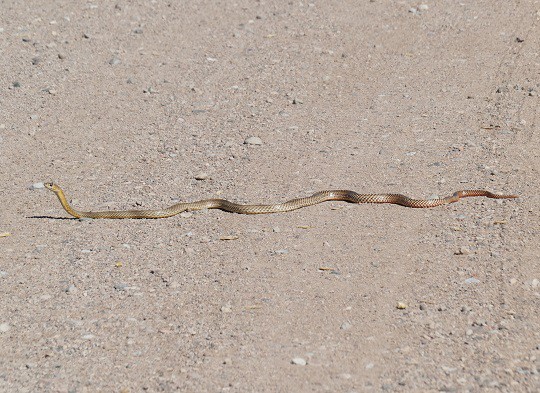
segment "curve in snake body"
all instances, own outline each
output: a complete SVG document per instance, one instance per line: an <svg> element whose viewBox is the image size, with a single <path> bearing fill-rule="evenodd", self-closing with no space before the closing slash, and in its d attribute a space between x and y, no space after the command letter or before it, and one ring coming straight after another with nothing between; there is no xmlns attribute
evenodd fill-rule
<svg viewBox="0 0 540 393"><path fill-rule="evenodd" d="M77 218L106 218L110 219L143 218L153 219L170 217L185 211L192 211L206 209L219 209L233 213L246 214L262 214L286 212L321 203L327 201L343 201L360 204L365 203L380 203L395 204L412 208L430 208L456 202L461 198L482 196L496 199L517 198L517 195L502 195L483 190L468 190L458 191L449 197L430 199L413 199L401 194L361 194L348 190L331 190L318 192L308 197L289 200L283 203L268 205L244 205L235 203L222 199L210 199L193 202L179 203L163 209L151 210L136 210L84 212L76 210L70 206L62 189L54 183L45 183L45 187L54 192L67 213Z"/></svg>

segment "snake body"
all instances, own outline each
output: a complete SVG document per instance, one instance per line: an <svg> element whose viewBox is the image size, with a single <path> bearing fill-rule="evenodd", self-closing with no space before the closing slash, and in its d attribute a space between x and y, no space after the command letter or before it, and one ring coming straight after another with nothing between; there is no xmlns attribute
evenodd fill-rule
<svg viewBox="0 0 540 393"><path fill-rule="evenodd" d="M68 203L63 191L59 186L53 183L45 183L45 187L54 192L67 213L77 218L106 218L111 219L142 218L153 219L170 217L185 211L192 211L206 209L219 209L233 213L246 214L262 214L286 212L321 203L327 201L343 201L360 204L365 203L380 203L395 204L412 208L429 208L456 202L461 198L481 196L494 199L517 198L517 195L502 195L483 190L468 190L458 191L449 197L429 199L413 199L401 194L361 194L348 190L331 190L318 192L308 197L289 200L282 203L267 205L244 205L235 203L222 199L210 199L193 202L178 203L164 209L148 210L134 210L85 212L76 210Z"/></svg>

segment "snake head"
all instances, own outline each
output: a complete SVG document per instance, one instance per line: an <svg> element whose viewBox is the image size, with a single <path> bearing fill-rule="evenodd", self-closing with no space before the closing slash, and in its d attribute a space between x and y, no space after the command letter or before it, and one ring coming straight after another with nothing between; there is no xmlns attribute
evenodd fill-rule
<svg viewBox="0 0 540 393"><path fill-rule="evenodd" d="M55 184L51 182L46 182L48 183L44 183L44 186L48 189L54 192L57 192L59 189L59 187Z"/></svg>

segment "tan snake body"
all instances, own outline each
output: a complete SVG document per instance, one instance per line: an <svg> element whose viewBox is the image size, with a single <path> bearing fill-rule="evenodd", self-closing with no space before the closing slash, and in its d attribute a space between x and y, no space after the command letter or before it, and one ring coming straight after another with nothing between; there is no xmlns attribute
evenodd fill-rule
<svg viewBox="0 0 540 393"><path fill-rule="evenodd" d="M46 182L44 186L55 193L66 212L77 218L107 218L111 219L144 218L152 219L170 217L185 211L192 211L206 209L219 209L230 212L242 214L264 214L290 211L332 200L361 204L362 203L382 203L395 204L413 208L429 208L456 202L461 198L482 196L496 199L517 198L517 195L502 195L483 190L468 190L458 191L449 197L429 199L413 199L401 194L361 194L348 190L331 190L318 192L308 197L295 199L281 203L269 205L244 205L235 203L222 199L210 199L193 202L178 203L164 209L150 210L136 210L85 212L73 209L68 203L63 191L58 185Z"/></svg>

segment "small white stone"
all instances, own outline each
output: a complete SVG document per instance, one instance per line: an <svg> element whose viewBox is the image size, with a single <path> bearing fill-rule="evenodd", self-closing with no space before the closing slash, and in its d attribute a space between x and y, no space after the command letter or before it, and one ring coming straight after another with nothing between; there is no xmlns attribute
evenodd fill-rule
<svg viewBox="0 0 540 393"><path fill-rule="evenodd" d="M454 254L459 255L467 255L471 254L471 251L468 247L464 246L463 246L459 248L459 250Z"/></svg>
<svg viewBox="0 0 540 393"><path fill-rule="evenodd" d="M298 357L296 357L291 360L292 365L293 364L303 366L307 365L307 361L305 359Z"/></svg>
<svg viewBox="0 0 540 393"><path fill-rule="evenodd" d="M209 178L209 175L207 173L203 172L201 173L200 173L196 175L195 174L195 179L198 180L205 180Z"/></svg>
<svg viewBox="0 0 540 393"><path fill-rule="evenodd" d="M29 188L34 189L41 189L45 188L44 183L42 182L37 182L39 183L35 183Z"/></svg>
<svg viewBox="0 0 540 393"><path fill-rule="evenodd" d="M479 284L480 282L481 281L473 277L470 278L466 279L464 282L467 284Z"/></svg>
<svg viewBox="0 0 540 393"><path fill-rule="evenodd" d="M253 145L262 145L263 142L262 141L259 137L253 136L252 136L245 139L244 144Z"/></svg>
<svg viewBox="0 0 540 393"><path fill-rule="evenodd" d="M341 330L348 330L353 326L348 322L344 322L340 327Z"/></svg>
<svg viewBox="0 0 540 393"><path fill-rule="evenodd" d="M83 335L82 338L86 340L90 340L94 338L95 336L92 334L85 334L87 335Z"/></svg>
<svg viewBox="0 0 540 393"><path fill-rule="evenodd" d="M418 10L423 11L425 11L429 9L429 6L426 4L422 4L418 6Z"/></svg>
<svg viewBox="0 0 540 393"><path fill-rule="evenodd" d="M533 288L535 288L539 286L540 282L539 280L535 278L535 279L532 280L531 284Z"/></svg>
<svg viewBox="0 0 540 393"><path fill-rule="evenodd" d="M8 323L4 323L0 324L0 333L4 333L9 331L11 327L10 326Z"/></svg>

